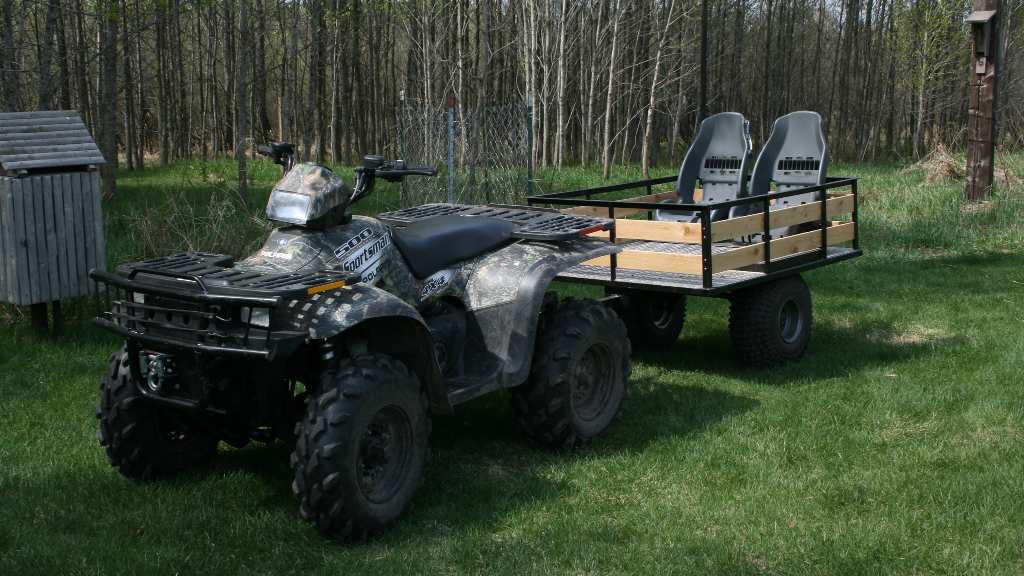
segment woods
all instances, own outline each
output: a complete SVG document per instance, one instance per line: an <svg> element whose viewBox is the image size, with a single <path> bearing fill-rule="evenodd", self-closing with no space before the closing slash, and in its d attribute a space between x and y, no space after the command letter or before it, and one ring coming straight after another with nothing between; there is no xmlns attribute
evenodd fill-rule
<svg viewBox="0 0 1024 576"><path fill-rule="evenodd" d="M919 158L939 144L963 149L968 103L970 33L963 21L971 6L964 0L527 0L433 0L366 2L359 0L63 0L1 0L0 5L0 106L4 110L79 109L109 159L116 149L121 164L129 169L187 158L235 154L242 160L251 143L282 138L299 143L304 158L348 164L364 153L391 149L402 99L443 110L451 96L460 114L491 105L525 101L532 104L533 154L537 166L602 163L606 175L615 164L677 162L702 115L727 110L741 111L751 120L755 141L764 141L775 117L796 109L818 110L826 120L832 155L850 160ZM998 24L1001 28L997 142L1008 147L1024 146L1024 70L1017 55L1024 41L1023 0L1003 0Z"/></svg>

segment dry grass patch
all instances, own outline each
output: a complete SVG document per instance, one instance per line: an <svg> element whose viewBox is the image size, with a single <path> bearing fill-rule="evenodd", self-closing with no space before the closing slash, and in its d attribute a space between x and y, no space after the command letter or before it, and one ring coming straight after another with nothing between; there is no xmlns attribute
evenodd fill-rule
<svg viewBox="0 0 1024 576"><path fill-rule="evenodd" d="M966 161L962 158L953 154L945 145L941 143L923 158L906 169L911 170L921 170L925 172L927 183L939 183L954 179L961 179L965 177L965 169Z"/></svg>
<svg viewBox="0 0 1024 576"><path fill-rule="evenodd" d="M952 336L947 330L941 328L912 324L902 330L889 334L887 340L890 343L896 345L918 345L929 344Z"/></svg>
<svg viewBox="0 0 1024 576"><path fill-rule="evenodd" d="M933 415L924 420L916 420L902 416L898 416L890 420L880 429L879 434L880 439L884 442L889 443L904 441L914 437L925 435L935 430L939 424L938 420Z"/></svg>

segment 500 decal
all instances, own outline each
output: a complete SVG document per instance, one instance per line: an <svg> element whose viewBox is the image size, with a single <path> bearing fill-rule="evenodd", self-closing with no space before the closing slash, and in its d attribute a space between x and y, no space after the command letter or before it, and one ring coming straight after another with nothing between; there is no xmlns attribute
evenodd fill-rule
<svg viewBox="0 0 1024 576"><path fill-rule="evenodd" d="M334 254L337 259L341 259L352 250L357 247L368 239L373 236L372 230L369 228L365 228L350 239L344 244L338 247L334 250Z"/></svg>
<svg viewBox="0 0 1024 576"><path fill-rule="evenodd" d="M342 267L345 271L359 273L363 282L368 282L374 278L383 256L386 250L391 244L390 232L385 232L382 236L378 236L355 254L343 262ZM362 236L361 232L358 236Z"/></svg>
<svg viewBox="0 0 1024 576"><path fill-rule="evenodd" d="M424 300L429 297L438 292L448 285L452 277L452 272L449 270L443 270L432 275L425 280L422 286L420 294L420 300Z"/></svg>

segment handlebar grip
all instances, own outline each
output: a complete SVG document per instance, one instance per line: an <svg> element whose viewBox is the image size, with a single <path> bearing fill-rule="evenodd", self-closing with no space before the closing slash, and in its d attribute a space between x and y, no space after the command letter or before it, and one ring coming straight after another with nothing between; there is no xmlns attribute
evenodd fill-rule
<svg viewBox="0 0 1024 576"><path fill-rule="evenodd" d="M424 166L418 167L410 167L404 171L409 175L436 176L438 172L436 167Z"/></svg>

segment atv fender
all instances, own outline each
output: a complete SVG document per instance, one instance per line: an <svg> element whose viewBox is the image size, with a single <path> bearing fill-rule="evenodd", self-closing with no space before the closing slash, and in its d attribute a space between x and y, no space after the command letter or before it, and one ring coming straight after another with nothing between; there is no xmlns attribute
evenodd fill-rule
<svg viewBox="0 0 1024 576"><path fill-rule="evenodd" d="M428 329L422 317L416 309L390 293L372 286L357 284L333 292L315 295L297 313L296 324L304 323L312 340L325 340L335 338L359 338L365 340L371 350L389 354L403 361L419 378L426 388L432 411L448 414L451 410L442 376L434 354L434 346Z"/></svg>
<svg viewBox="0 0 1024 576"><path fill-rule="evenodd" d="M512 387L523 383L528 376L534 351L534 344L545 293L556 276L570 268L588 260L621 251L619 247L606 241L586 238L555 243L537 242L524 242L513 244L483 259L472 273L467 286L465 300L472 319L477 324L489 355L498 361L500 368L494 384L485 388Z"/></svg>

